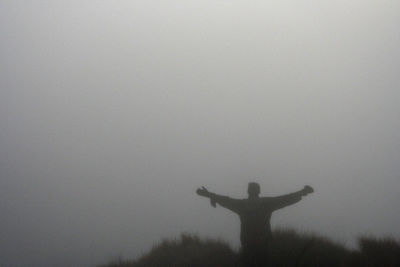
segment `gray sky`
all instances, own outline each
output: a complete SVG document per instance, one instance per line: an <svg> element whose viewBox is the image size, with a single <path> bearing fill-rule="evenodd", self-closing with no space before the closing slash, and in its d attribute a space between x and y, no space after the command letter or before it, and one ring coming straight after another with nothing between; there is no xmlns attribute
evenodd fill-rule
<svg viewBox="0 0 400 267"><path fill-rule="evenodd" d="M210 237L221 237L237 247L239 243L239 220L226 210L210 208L209 203L195 195L196 186L206 185L211 191L235 197L245 197L247 182L259 181L263 194L272 196L295 191L310 183L317 191L294 206L275 213L271 224L316 232L353 247L358 234L390 235L400 239L400 193L400 52L400 2L396 0L280 1L195 0L143 1L28 1L2 0L0 8L0 266L83 266L107 262L118 257L133 258L146 251L163 237L174 237L183 232L191 232Z"/></svg>

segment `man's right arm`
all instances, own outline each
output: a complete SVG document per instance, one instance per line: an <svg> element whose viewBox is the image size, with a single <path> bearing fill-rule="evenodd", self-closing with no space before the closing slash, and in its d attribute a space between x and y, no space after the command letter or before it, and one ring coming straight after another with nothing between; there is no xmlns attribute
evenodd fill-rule
<svg viewBox="0 0 400 267"><path fill-rule="evenodd" d="M226 196L219 195L208 191L205 187L204 187L197 189L197 191L196 191L198 195L210 198L211 203L215 208L215 204L219 204L219 205L232 211L236 213L238 213L238 212L240 208L240 200L231 198Z"/></svg>

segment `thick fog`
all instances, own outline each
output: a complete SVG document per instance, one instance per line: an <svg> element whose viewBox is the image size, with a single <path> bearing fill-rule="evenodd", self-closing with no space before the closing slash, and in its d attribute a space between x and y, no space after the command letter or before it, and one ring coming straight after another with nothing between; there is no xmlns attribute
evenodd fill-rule
<svg viewBox="0 0 400 267"><path fill-rule="evenodd" d="M206 186L210 191L239 198L245 198L248 181L260 182L262 195L273 196L297 191L309 183L316 192L295 205L274 213L272 227L290 227L302 231L312 231L354 248L359 234L400 237L400 78L400 2L396 0L290 1L184 0L156 1L26 1L4 0L0 5L0 266L85 266L105 263L118 258L134 258L144 253L163 238L178 237L183 231L226 240L236 249L239 245L239 220L235 215L221 208L213 209L207 200L195 195L197 186Z"/></svg>

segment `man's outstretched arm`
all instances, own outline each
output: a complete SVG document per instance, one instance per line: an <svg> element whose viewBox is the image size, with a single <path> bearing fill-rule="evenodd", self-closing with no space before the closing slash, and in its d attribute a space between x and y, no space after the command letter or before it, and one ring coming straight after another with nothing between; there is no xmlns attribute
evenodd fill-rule
<svg viewBox="0 0 400 267"><path fill-rule="evenodd" d="M237 199L233 199L229 197L220 195L213 193L210 192L204 187L200 188L199 187L196 191L198 195L205 197L210 198L211 205L216 208L216 204L220 204L219 205L228 209L236 213L239 211L240 207L240 200Z"/></svg>
<svg viewBox="0 0 400 267"><path fill-rule="evenodd" d="M264 198L269 205L271 205L272 209L275 210L283 208L287 206L292 205L298 202L302 199L302 197L314 192L314 189L310 186L306 185L303 189L293 193L276 197L270 197Z"/></svg>

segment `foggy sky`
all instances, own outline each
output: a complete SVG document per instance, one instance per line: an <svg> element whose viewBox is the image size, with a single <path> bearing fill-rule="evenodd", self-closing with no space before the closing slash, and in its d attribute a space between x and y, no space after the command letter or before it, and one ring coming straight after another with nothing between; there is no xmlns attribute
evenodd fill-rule
<svg viewBox="0 0 400 267"><path fill-rule="evenodd" d="M195 195L195 188L203 185L213 192L240 198L246 197L247 182L260 182L262 195L274 196L299 190L307 183L317 191L296 205L274 213L271 225L316 232L352 247L360 234L400 236L400 115L400 52L400 2L395 0L285 1L190 0L150 1L25 1L5 0L0 3L0 266L85 266L107 262L118 257L134 258L147 251L163 237L176 237L182 232L197 233L204 237L219 237L239 247L239 219L222 208L212 209L207 201Z"/></svg>

